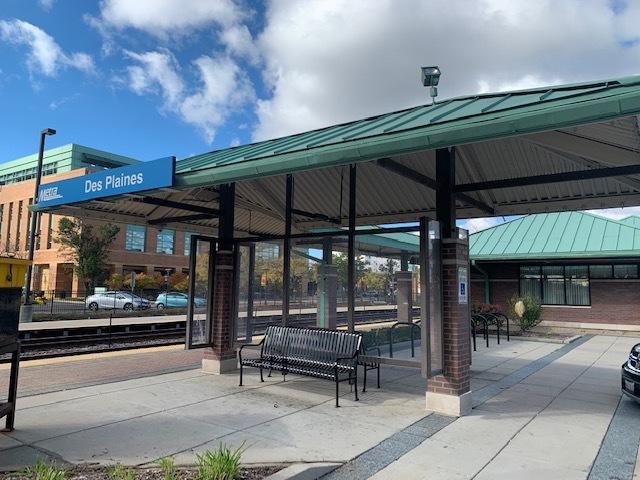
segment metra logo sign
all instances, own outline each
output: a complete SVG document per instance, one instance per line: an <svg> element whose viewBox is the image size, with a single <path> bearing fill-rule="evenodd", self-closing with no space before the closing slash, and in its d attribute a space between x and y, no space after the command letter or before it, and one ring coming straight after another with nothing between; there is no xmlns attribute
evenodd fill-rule
<svg viewBox="0 0 640 480"><path fill-rule="evenodd" d="M173 186L174 164L174 157L170 157L96 172L90 174L50 183L40 186L37 203L34 209L41 210L52 207L79 203L97 199Z"/></svg>
<svg viewBox="0 0 640 480"><path fill-rule="evenodd" d="M45 187L40 190L38 198L38 202L43 202L50 201L63 198L63 196L58 193L58 187Z"/></svg>

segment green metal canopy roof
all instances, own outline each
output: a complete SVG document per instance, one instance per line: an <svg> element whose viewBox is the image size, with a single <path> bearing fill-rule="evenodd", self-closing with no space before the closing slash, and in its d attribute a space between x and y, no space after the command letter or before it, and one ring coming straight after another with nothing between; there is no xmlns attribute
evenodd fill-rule
<svg viewBox="0 0 640 480"><path fill-rule="evenodd" d="M474 260L526 260L586 258L602 258L640 256L640 229L621 222L584 212L564 212L560 213L538 214L525 216L475 233L470 236L470 258Z"/></svg>
<svg viewBox="0 0 640 480"><path fill-rule="evenodd" d="M63 213L120 222L157 225L213 234L219 225L217 217L192 215L204 206L214 210L218 204L217 184L236 182L234 229L237 237L281 235L284 231L285 174L295 174L294 209L292 232L299 233L318 228L346 226L348 222L348 174L344 166L357 163L356 224L363 225L415 222L422 217L434 218L436 201L433 184L436 173L435 148L456 146L456 186L467 187L465 195L456 197L457 218L469 218L640 205L640 127L640 76L526 90L460 97L277 139L202 154L176 162L175 187L147 193L156 199L130 198L101 199L60 209ZM594 169L595 175L584 175Z"/></svg>
<svg viewBox="0 0 640 480"><path fill-rule="evenodd" d="M176 165L177 183L183 186L198 186L224 183L315 168L345 164L397 154L482 141L520 134L544 131L608 119L640 112L640 75L603 81L556 86L517 91L452 98L433 105L425 105L285 137L211 152L179 160Z"/></svg>
<svg viewBox="0 0 640 480"><path fill-rule="evenodd" d="M640 228L640 216L630 216L620 220L620 222L625 224L636 228Z"/></svg>

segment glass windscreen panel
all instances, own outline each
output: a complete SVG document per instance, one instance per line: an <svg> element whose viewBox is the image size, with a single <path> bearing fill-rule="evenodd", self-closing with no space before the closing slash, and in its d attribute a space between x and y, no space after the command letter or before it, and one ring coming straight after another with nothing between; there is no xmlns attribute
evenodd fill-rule
<svg viewBox="0 0 640 480"><path fill-rule="evenodd" d="M215 258L216 244L214 239L191 235L188 303L187 308L187 334L186 338L187 348L197 348L211 345L212 306L213 300L213 281L215 269L214 262Z"/></svg>

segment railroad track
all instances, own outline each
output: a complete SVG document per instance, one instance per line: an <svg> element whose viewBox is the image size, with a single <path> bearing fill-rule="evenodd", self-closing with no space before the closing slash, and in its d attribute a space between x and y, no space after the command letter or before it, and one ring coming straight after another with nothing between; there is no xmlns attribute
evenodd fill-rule
<svg viewBox="0 0 640 480"><path fill-rule="evenodd" d="M165 323L161 322L142 325L123 325L103 326L95 328L87 327L52 329L37 334L21 332L22 359L49 358L90 353L180 344L184 343L186 330L184 321ZM355 311L355 323L360 324L368 324L389 321L397 316L394 310ZM254 335L261 335L269 324L280 323L280 315L255 317L253 327ZM306 327L315 325L316 319L315 314L292 315L289 324ZM347 325L346 312L338 312L337 325ZM0 359L0 363L4 363L8 359Z"/></svg>

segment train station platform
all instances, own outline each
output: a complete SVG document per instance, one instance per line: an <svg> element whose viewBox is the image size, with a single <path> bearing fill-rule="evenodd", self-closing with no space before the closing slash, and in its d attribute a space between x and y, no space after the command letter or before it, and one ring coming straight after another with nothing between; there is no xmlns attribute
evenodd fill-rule
<svg viewBox="0 0 640 480"><path fill-rule="evenodd" d="M238 374L211 376L189 366L189 360L176 354L193 354L169 348L151 352L72 359L30 363L23 365L15 432L0 436L0 468L20 468L42 457L72 463L146 465L171 454L179 464L193 464L196 454L221 444L247 447L242 459L246 464L332 462L338 467L328 478L465 478L584 478L610 460L607 449L620 444L633 451L633 460L617 465L632 475L640 432L640 407L620 397L619 368L636 339L627 337L586 336L568 345L516 340L486 347L479 344L472 366L473 413L457 419L424 411L424 383L419 370L383 365L381 390L371 385L356 403L347 385L341 385L341 408L334 408L332 383L291 375L285 383L276 373L261 384L257 373L247 371L244 387L238 387ZM38 374L67 380L33 395ZM94 363L93 378L77 379L77 375ZM616 448L617 459L625 453Z"/></svg>

